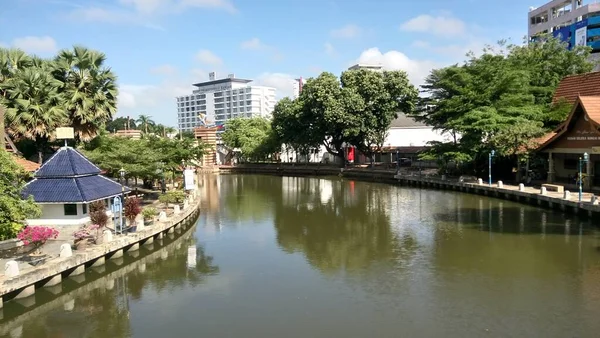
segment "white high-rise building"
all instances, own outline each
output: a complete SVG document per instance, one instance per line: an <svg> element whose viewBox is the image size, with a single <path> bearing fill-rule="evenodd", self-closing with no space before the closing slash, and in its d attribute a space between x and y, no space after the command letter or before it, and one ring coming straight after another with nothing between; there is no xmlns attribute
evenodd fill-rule
<svg viewBox="0 0 600 338"><path fill-rule="evenodd" d="M223 125L228 119L239 117L270 117L276 102L275 95L277 89L270 87L248 85L252 80L235 78L234 74L229 74L227 78L216 79L216 73L212 72L209 75L209 81L195 84L196 89L189 95L177 97L178 128L183 131L192 131L196 127L203 125L201 114L205 116L207 124Z"/></svg>

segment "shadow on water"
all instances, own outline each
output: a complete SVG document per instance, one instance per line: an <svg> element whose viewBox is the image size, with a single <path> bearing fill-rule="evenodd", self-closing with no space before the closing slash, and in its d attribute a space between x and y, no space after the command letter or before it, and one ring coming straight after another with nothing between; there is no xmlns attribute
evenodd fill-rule
<svg viewBox="0 0 600 338"><path fill-rule="evenodd" d="M37 289L35 295L25 299L10 301L0 311L0 337L124 337L131 336L129 302L141 299L146 292L172 291L186 286L191 287L204 283L207 277L219 274L219 267L212 264L213 258L205 254L203 246L197 243L193 235L197 226L193 225L180 236L170 234L148 246L141 246L139 251L125 253L123 258L107 261L104 266L90 268L82 275L63 279L63 282L53 287ZM189 255L195 252L194 257Z"/></svg>

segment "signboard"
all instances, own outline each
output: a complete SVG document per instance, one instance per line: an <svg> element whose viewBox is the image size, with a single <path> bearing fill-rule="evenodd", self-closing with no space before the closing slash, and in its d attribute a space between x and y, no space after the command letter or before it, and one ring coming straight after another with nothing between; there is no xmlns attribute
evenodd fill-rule
<svg viewBox="0 0 600 338"><path fill-rule="evenodd" d="M195 190L196 188L194 179L195 177L195 171L192 169L185 169L184 174L184 178L185 190Z"/></svg>
<svg viewBox="0 0 600 338"><path fill-rule="evenodd" d="M575 45L578 46L586 46L587 44L587 27L582 27L575 30Z"/></svg>
<svg viewBox="0 0 600 338"><path fill-rule="evenodd" d="M198 93L215 92L220 91L231 90L232 88L232 84L230 83L226 83L222 84L218 84L203 86L198 88L194 93Z"/></svg>
<svg viewBox="0 0 600 338"><path fill-rule="evenodd" d="M597 154L599 154L600 152L600 147L594 147L590 148L593 150L590 152Z"/></svg>
<svg viewBox="0 0 600 338"><path fill-rule="evenodd" d="M74 128L70 127L59 127L61 128L56 128L56 139L74 139Z"/></svg>

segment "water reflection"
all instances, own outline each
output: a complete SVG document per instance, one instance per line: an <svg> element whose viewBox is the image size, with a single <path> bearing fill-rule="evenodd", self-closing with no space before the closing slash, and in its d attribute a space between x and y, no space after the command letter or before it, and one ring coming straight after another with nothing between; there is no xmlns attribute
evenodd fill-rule
<svg viewBox="0 0 600 338"><path fill-rule="evenodd" d="M6 304L3 310L4 317L0 322L0 337L127 337L132 335L131 319L131 303L158 292L170 292L183 287L193 287L201 284L209 277L219 273L219 267L212 263L213 258L205 253L204 248L192 237L195 227L177 239L166 239L155 242L154 252L148 247L142 247L139 252L128 253L122 260L108 261L105 266L88 269L84 275L67 279L55 287L38 289L35 295L24 300L12 301ZM188 255L190 245L196 248L194 257ZM195 264L189 265L191 259Z"/></svg>

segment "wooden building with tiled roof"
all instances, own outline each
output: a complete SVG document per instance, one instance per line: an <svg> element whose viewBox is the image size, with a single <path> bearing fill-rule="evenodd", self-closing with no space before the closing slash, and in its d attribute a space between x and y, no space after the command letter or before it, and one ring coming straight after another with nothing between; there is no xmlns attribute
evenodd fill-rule
<svg viewBox="0 0 600 338"><path fill-rule="evenodd" d="M566 185L575 185L579 170L580 158L583 158L586 152L589 156L589 160L582 169L587 174L584 179L584 188L589 189L600 186L600 76L594 75L597 82L598 94L593 96L575 96L572 110L564 123L553 132L548 134L543 138L539 140L540 144L538 151L548 154L548 173L547 180L551 183L562 183ZM565 99L572 100L572 94L576 89L576 83L567 78L567 82L570 82L569 86L563 85L561 89ZM583 91L592 92L591 86L585 81L581 81Z"/></svg>

